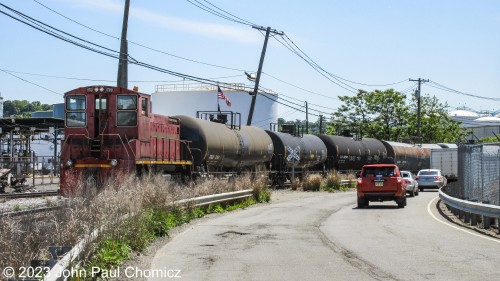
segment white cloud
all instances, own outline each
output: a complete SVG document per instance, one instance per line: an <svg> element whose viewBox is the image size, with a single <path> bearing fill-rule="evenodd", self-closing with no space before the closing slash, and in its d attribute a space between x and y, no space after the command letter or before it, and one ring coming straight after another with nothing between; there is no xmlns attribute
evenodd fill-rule
<svg viewBox="0 0 500 281"><path fill-rule="evenodd" d="M229 25L217 24L196 21L168 16L152 11L131 6L130 9L130 16L137 20L153 23L167 29L177 30L199 35L210 38L215 38L219 40L230 40L245 43L262 43L262 36L257 32L249 27L234 27ZM109 0L78 0L69 2L82 7L91 8L97 8L103 10L111 11L117 13L123 13L123 1Z"/></svg>

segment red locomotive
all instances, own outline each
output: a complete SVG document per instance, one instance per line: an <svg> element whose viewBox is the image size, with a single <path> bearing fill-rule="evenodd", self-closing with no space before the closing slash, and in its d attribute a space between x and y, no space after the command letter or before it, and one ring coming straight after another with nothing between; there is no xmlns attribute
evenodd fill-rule
<svg viewBox="0 0 500 281"><path fill-rule="evenodd" d="M65 138L61 153L61 167L60 188L61 194L68 195L74 192L76 181L83 180L88 184L94 186L110 178L133 172L152 169L167 171L171 174L185 175L191 173L192 161L187 143L180 139L180 121L176 118L153 114L151 110L151 96L123 88L106 86L93 86L79 88L65 93Z"/></svg>

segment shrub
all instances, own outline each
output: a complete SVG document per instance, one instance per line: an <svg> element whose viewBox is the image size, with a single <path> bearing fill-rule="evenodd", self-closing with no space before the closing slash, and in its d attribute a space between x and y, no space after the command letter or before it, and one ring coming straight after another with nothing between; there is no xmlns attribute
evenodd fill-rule
<svg viewBox="0 0 500 281"><path fill-rule="evenodd" d="M340 190L341 186L341 179L339 175L336 171L332 171L328 173L325 180L325 185L328 190L332 189L335 190Z"/></svg>
<svg viewBox="0 0 500 281"><path fill-rule="evenodd" d="M304 191L319 191L323 181L321 176L317 174L312 174L307 176L306 176L303 182L302 186Z"/></svg>
<svg viewBox="0 0 500 281"><path fill-rule="evenodd" d="M291 189L294 190L298 190L300 186L300 184L301 184L299 179L297 178L293 179L295 180L291 180Z"/></svg>

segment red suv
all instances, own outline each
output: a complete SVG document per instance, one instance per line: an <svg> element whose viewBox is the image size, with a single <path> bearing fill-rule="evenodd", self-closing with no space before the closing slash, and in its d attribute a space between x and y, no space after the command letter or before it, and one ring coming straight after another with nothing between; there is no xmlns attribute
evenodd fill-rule
<svg viewBox="0 0 500 281"><path fill-rule="evenodd" d="M359 176L357 184L357 202L358 208L368 207L370 201L376 201L380 202L385 201L390 201L394 200L398 205L399 208L404 208L406 205L406 188L397 165L391 164L372 164L368 165L364 165Z"/></svg>

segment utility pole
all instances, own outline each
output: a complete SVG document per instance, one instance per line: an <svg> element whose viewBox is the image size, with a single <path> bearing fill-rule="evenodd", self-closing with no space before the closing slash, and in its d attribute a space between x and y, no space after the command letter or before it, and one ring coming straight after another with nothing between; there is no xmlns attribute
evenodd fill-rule
<svg viewBox="0 0 500 281"><path fill-rule="evenodd" d="M427 79L423 79L420 78L416 79L409 79L409 81L418 82L418 88L416 93L417 99L418 97L417 112L417 133L418 143L421 144L421 83L424 82L429 82L429 80Z"/></svg>
<svg viewBox="0 0 500 281"><path fill-rule="evenodd" d="M128 47L127 36L128 18L129 12L130 0L125 0L125 4L123 21L122 30L121 41L119 61L118 72L117 83L117 87L128 88Z"/></svg>
<svg viewBox="0 0 500 281"><path fill-rule="evenodd" d="M309 124L308 117L308 105L307 101L305 101L306 117L306 134L309 134L309 126L308 122Z"/></svg>
<svg viewBox="0 0 500 281"><path fill-rule="evenodd" d="M266 31L266 34L264 43L261 55L257 74L255 82L254 90L252 95L252 99L249 113L247 121L247 125L250 126L252 121L254 109L255 108L256 96L257 96L260 79L262 69L268 41L269 35L271 33L279 35L284 35L284 33L283 32L279 32L273 29L272 31L270 27L265 28L257 26L253 26L251 27L259 30Z"/></svg>
<svg viewBox="0 0 500 281"><path fill-rule="evenodd" d="M319 123L319 134L323 134L322 125L323 127L323 115L319 115L319 120L320 118Z"/></svg>

